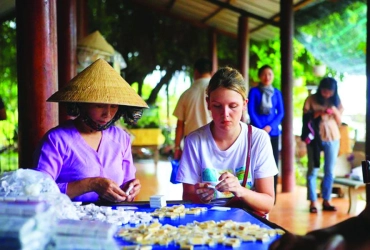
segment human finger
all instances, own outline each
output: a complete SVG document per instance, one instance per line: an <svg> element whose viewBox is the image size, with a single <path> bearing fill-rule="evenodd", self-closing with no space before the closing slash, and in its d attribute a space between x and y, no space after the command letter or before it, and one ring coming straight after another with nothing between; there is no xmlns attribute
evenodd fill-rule
<svg viewBox="0 0 370 250"><path fill-rule="evenodd" d="M224 179L230 176L232 176L234 175L227 171L223 173L222 173L218 179L219 182L223 181Z"/></svg>
<svg viewBox="0 0 370 250"><path fill-rule="evenodd" d="M128 197L127 199L130 201L131 201L137 196L140 191L141 187L140 181L139 180L135 180L131 183L130 184L128 190L127 189L126 193Z"/></svg>
<svg viewBox="0 0 370 250"><path fill-rule="evenodd" d="M240 187L240 183L237 177L231 174L228 175L228 176L216 185L216 189L222 192L227 191L235 191Z"/></svg>
<svg viewBox="0 0 370 250"><path fill-rule="evenodd" d="M210 200L213 196L215 190L213 189L207 188L207 185L204 186L206 187L197 188L195 191L195 192L201 200Z"/></svg>
<svg viewBox="0 0 370 250"><path fill-rule="evenodd" d="M207 203L211 201L214 196L214 194L215 190L213 189L211 189L207 191L200 194L199 197L201 201Z"/></svg>

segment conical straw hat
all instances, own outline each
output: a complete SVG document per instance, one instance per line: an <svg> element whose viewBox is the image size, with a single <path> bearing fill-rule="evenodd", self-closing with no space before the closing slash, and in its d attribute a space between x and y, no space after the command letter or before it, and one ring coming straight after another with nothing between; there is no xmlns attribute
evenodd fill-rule
<svg viewBox="0 0 370 250"><path fill-rule="evenodd" d="M89 103L94 103L113 104L130 106L148 108L148 106L145 102L125 80L103 59L98 59L72 79L66 86L49 97L47 101L54 102L66 102Z"/></svg>
<svg viewBox="0 0 370 250"><path fill-rule="evenodd" d="M95 50L99 50L107 53L111 55L115 54L114 53L114 49L105 39L101 34L99 31L96 31L85 37L78 42L78 47L82 47L85 49Z"/></svg>

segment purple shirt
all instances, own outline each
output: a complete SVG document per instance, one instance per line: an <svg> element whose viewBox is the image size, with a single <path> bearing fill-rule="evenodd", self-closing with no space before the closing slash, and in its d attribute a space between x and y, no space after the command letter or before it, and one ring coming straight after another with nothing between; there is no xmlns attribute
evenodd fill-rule
<svg viewBox="0 0 370 250"><path fill-rule="evenodd" d="M49 174L56 182L61 192L66 193L68 187L68 183L90 177L103 177L111 179L121 186L128 181L134 179L136 170L133 164L130 138L128 134L118 127L112 126L102 132L102 138L97 152L89 146L82 137L71 120L67 122L56 127L47 132L43 138L38 148L35 152L34 168L39 171ZM98 194L94 192L89 192L71 199L74 201L84 201L93 202L98 200Z"/></svg>

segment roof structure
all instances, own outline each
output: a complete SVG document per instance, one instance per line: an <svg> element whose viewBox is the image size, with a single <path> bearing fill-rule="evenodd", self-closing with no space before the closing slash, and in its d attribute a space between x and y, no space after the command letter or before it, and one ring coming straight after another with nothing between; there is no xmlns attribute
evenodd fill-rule
<svg viewBox="0 0 370 250"><path fill-rule="evenodd" d="M294 9L295 31L295 37L317 58L322 61L330 67L342 73L361 74L365 74L365 55L364 50L366 43L366 0L293 0ZM248 24L250 39L257 41L263 41L279 37L280 31L280 4L281 0L129 0L130 2L165 15L185 21L198 27L213 28L216 32L236 38L238 33L238 21L240 16L248 17ZM361 18L350 24L350 21L342 22L342 26L338 25L338 31L332 32L330 36L320 35L321 27L318 27L316 34L305 34L301 28L313 23L322 24L327 17L333 13L342 13L350 5L361 1L365 7L358 10ZM15 0L0 0L0 21L10 14L15 12ZM351 37L356 38L349 45L346 41L345 37ZM342 20L350 20L343 16Z"/></svg>
<svg viewBox="0 0 370 250"><path fill-rule="evenodd" d="M224 34L237 38L238 28L238 20L240 16L249 17L249 28L251 39L259 41L271 39L279 35L280 5L280 0L130 0L131 2L157 11L169 16L180 19L200 27L207 27L212 28L218 32ZM319 1L309 0L293 0L295 12L305 7Z"/></svg>
<svg viewBox="0 0 370 250"><path fill-rule="evenodd" d="M333 69L341 73L365 75L365 54L364 49L366 45L366 0L293 0L295 36L316 58ZM130 0L131 2L162 13L169 16L189 22L196 26L211 28L217 32L236 38L238 31L238 21L240 16L248 17L250 40L261 41L278 38L280 34L280 0ZM325 31L325 24L332 20L331 15L338 19L335 26L330 26L331 32ZM357 12L358 17L354 20L350 12ZM314 32L306 33L305 27L311 27ZM346 37L351 37L350 43Z"/></svg>

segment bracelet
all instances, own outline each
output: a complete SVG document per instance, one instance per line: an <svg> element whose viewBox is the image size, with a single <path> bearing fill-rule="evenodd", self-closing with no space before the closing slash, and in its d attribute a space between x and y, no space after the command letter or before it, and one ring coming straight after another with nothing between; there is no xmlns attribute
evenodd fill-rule
<svg viewBox="0 0 370 250"><path fill-rule="evenodd" d="M181 147L179 146L175 146L175 150L181 150Z"/></svg>

